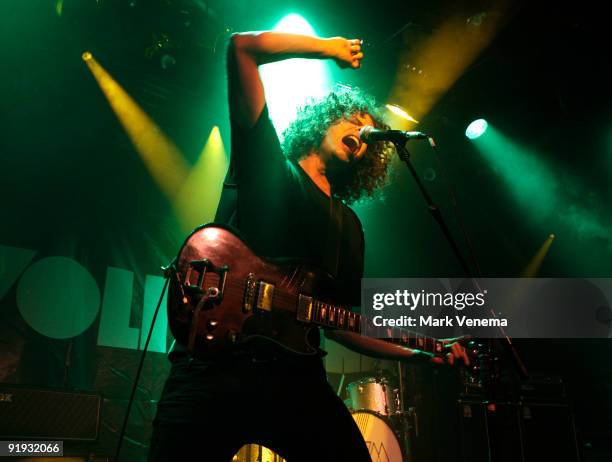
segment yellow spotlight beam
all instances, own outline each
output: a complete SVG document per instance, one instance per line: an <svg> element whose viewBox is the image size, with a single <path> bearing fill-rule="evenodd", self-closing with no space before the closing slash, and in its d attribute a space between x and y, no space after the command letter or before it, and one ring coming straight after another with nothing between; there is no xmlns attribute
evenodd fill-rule
<svg viewBox="0 0 612 462"><path fill-rule="evenodd" d="M188 175L189 167L179 149L163 134L161 130L127 93L95 59L90 52L84 52L82 57L95 78L120 122L126 131L135 148L140 155L146 167L165 195L171 200L176 197Z"/></svg>
<svg viewBox="0 0 612 462"><path fill-rule="evenodd" d="M491 41L507 17L509 0L498 0L494 13L482 13L478 25L470 24L464 16L452 17L440 26L434 34L418 44L411 46L411 53L406 52L400 57L398 70L389 100L409 110L412 117L421 120L433 107L446 91L448 91L468 67Z"/></svg>
<svg viewBox="0 0 612 462"><path fill-rule="evenodd" d="M520 276L527 278L531 278L537 276L537 275L546 255L547 255L552 244L556 237L554 234L550 234L546 240L538 250L534 256L531 260L523 270Z"/></svg>
<svg viewBox="0 0 612 462"><path fill-rule="evenodd" d="M192 168L190 173L176 197L173 204L175 212L184 231L188 231L200 224L213 220L218 206L224 178L228 167L228 160L219 129L216 125L212 130L196 164Z"/></svg>
<svg viewBox="0 0 612 462"><path fill-rule="evenodd" d="M417 124L419 123L419 121L415 119L402 108L399 106L395 104L386 104L386 108L392 113L397 116L402 118L410 122Z"/></svg>

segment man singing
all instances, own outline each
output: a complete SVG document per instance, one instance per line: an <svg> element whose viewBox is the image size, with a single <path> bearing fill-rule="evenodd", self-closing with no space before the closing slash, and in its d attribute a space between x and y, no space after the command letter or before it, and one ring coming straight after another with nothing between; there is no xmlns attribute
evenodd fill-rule
<svg viewBox="0 0 612 462"><path fill-rule="evenodd" d="M268 259L288 259L300 261L319 268L333 276L334 303L346 306L358 306L364 256L364 240L360 220L348 205L371 195L385 183L392 147L383 142L366 144L360 140L359 129L366 125L387 129L372 99L358 90L345 87L303 107L284 133L282 146L269 119L263 87L258 68L262 64L293 58L333 59L341 68L359 69L363 56L360 39L324 38L273 32L233 34L228 48L227 63L231 133L231 162L216 218L217 222L233 226L257 254ZM158 406L149 458L153 462L182 460L227 461L246 443L257 443L268 447L290 462L337 461L370 462L368 450L350 413L327 382L322 360L324 352L311 356L296 355L269 343L241 345L221 355L191 359L184 345L177 345L171 354L172 369ZM361 353L384 358L409 360L430 359L425 353L348 332L326 331L327 336ZM448 344L448 363L460 358L467 362L465 350L456 342ZM318 330L313 330L309 343L318 345Z"/></svg>

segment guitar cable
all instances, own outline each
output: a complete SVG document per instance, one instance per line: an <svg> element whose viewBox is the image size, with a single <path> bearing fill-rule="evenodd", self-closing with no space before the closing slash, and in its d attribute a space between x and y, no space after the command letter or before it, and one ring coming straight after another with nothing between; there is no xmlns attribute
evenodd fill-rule
<svg viewBox="0 0 612 462"><path fill-rule="evenodd" d="M144 362L158 313L168 286L170 278L165 274L165 282L155 309L151 324L138 366L134 381L132 387L125 415L119 435L119 439L115 453L114 461L118 462L123 440L124 439L131 409L137 388L139 379L143 368ZM164 272L166 273L169 270L164 266Z"/></svg>

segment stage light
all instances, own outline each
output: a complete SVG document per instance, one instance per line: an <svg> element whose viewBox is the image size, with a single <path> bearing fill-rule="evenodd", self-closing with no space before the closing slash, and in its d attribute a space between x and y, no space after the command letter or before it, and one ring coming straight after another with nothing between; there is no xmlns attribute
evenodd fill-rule
<svg viewBox="0 0 612 462"><path fill-rule="evenodd" d="M56 14L60 17L62 16L63 10L63 0L56 0L55 4L55 8Z"/></svg>
<svg viewBox="0 0 612 462"><path fill-rule="evenodd" d="M487 16L475 16L470 19L472 26L466 27L465 13L446 16L443 22L432 27L433 33L422 33L416 28L410 29L410 24L406 25L404 43L408 43L399 59L395 80L390 98L401 105L409 105L412 117L422 120L443 96L457 81L491 42L511 12L512 2L503 1L496 4L496 14Z"/></svg>
<svg viewBox="0 0 612 462"><path fill-rule="evenodd" d="M535 277L538 275L541 266L552 244L555 239L555 234L551 233L532 258L531 260L523 270L521 274L522 277L530 278Z"/></svg>
<svg viewBox="0 0 612 462"><path fill-rule="evenodd" d="M184 157L175 145L164 135L162 131L154 122L138 105L130 96L96 60L89 52L85 52L82 56L127 134L149 172L166 196L170 199L174 199L187 177L189 169Z"/></svg>
<svg viewBox="0 0 612 462"><path fill-rule="evenodd" d="M514 199L532 219L540 221L545 218L550 227L554 225L548 220L552 211L559 206L558 179L554 171L541 154L530 149L504 134L494 126L486 123L482 118L471 123L466 132L466 136L474 141L473 145L482 155L502 182L506 185L510 194ZM486 136L481 135L486 125Z"/></svg>
<svg viewBox="0 0 612 462"><path fill-rule="evenodd" d="M476 139L483 135L486 131L488 127L488 122L484 119L478 119L469 124L465 132L466 137L472 140Z"/></svg>
<svg viewBox="0 0 612 462"><path fill-rule="evenodd" d="M581 199L589 190L589 186L570 174L563 171L563 167L552 163L542 154L501 133L495 126L489 125L485 136L478 138L473 144L492 168L496 175L506 186L510 195L522 209L523 215L531 224L561 229L566 236L570 231L573 239L601 239L608 247L612 249L612 230L603 217L607 216L605 208L600 206L586 206Z"/></svg>
<svg viewBox="0 0 612 462"><path fill-rule="evenodd" d="M213 221L220 198L224 179L228 166L228 158L218 127L214 125L196 163L192 168L174 202L174 209L184 232L191 230L199 224Z"/></svg>
<svg viewBox="0 0 612 462"><path fill-rule="evenodd" d="M386 108L395 115L404 119L411 122L416 123L418 124L419 122L407 113L404 109L399 106L395 104L386 104Z"/></svg>
<svg viewBox="0 0 612 462"><path fill-rule="evenodd" d="M279 136L295 117L299 106L303 105L311 98L318 98L327 94L330 89L329 66L326 61L295 58L279 62L271 63L260 66L260 73L264 86L270 117ZM277 23L273 30L282 32L309 35L316 35L314 29L302 16L295 14L289 14Z"/></svg>

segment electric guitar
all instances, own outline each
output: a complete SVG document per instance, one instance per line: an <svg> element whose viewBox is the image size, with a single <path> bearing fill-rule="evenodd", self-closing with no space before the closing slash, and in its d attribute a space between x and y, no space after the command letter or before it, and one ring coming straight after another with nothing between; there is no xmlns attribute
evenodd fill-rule
<svg viewBox="0 0 612 462"><path fill-rule="evenodd" d="M444 341L396 328L376 328L369 320L346 307L332 304L331 278L324 273L302 265L276 264L259 257L231 229L210 223L197 228L186 240L180 250L177 258L166 270L166 275L171 278L167 308L170 329L177 341L187 346L189 351L197 353L212 353L221 351L233 344L261 339L273 342L296 354L313 355L318 351L309 340L314 333L318 336L317 327L344 330L383 339L441 356L445 354Z"/></svg>

